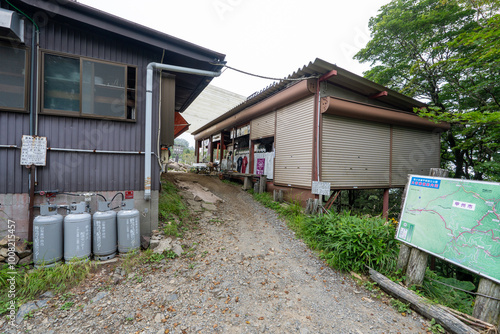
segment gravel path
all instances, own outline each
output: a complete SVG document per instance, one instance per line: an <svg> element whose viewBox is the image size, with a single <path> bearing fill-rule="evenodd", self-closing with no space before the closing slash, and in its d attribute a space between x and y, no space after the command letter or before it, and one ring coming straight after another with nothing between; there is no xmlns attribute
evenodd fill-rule
<svg viewBox="0 0 500 334"><path fill-rule="evenodd" d="M181 192L198 220L179 242L183 245L185 253L180 258L142 266L133 273L125 275L118 260L114 269L111 265L104 265L87 281L64 296L48 297L43 302L46 306L35 311L25 320L19 319L19 329L13 329L4 320L0 320L0 331L7 333L149 333L351 333L425 333L427 322L414 313L405 317L395 311L386 300L377 298L356 284L350 277L330 269L293 234L274 212L263 207L237 186L224 183L214 177L181 173L168 176L189 184L201 184L224 201L216 206L193 200L193 195L185 189ZM65 309L60 308L68 302L75 303Z"/></svg>

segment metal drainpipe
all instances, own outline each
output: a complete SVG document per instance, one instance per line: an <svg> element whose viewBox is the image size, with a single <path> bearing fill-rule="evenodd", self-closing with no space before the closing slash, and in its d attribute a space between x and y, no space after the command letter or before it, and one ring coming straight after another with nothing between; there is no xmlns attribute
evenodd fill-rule
<svg viewBox="0 0 500 334"><path fill-rule="evenodd" d="M152 133L152 104L153 82L153 75L154 69L161 70L165 70L175 72L211 77L217 77L221 75L221 72L215 72L191 68L177 66L152 62L147 65L146 92L146 107L145 130L145 160L144 191L144 200L151 200L151 147L152 141L151 137Z"/></svg>

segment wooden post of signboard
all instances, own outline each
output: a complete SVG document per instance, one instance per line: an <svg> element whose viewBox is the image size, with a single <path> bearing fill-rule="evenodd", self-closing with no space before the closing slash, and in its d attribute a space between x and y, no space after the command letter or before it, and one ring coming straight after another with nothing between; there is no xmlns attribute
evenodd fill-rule
<svg viewBox="0 0 500 334"><path fill-rule="evenodd" d="M403 256L408 256L408 261L406 268L406 285L409 286L414 284L421 285L425 276L425 272L427 267L428 254L420 250L415 248L410 247L409 257L406 249ZM429 176L445 177L448 176L448 171L438 168L431 168L430 171ZM403 259L398 257L398 266L404 267Z"/></svg>
<svg viewBox="0 0 500 334"><path fill-rule="evenodd" d="M473 312L474 317L497 326L500 324L500 286L494 282L490 280L485 278L481 278L479 284L477 293L481 294L476 297ZM489 296L497 299L489 298L481 296L482 295Z"/></svg>

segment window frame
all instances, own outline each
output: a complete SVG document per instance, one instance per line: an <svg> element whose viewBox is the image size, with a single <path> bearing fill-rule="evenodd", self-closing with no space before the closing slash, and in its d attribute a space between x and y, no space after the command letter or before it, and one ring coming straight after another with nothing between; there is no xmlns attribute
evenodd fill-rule
<svg viewBox="0 0 500 334"><path fill-rule="evenodd" d="M70 54L49 50L42 50L40 60L41 75L40 96L40 113L46 115L51 115L92 119L111 120L116 121L133 122L137 122L137 88L138 82L137 78L138 68L137 66L119 62L110 61L94 58ZM125 95L124 108L124 117L107 116L96 114L87 114L83 112L82 103L83 105L83 65L84 61L89 61L95 63L100 63L123 67L124 73L124 91ZM79 61L80 76L79 81L79 111L62 110L45 108L45 55L53 56L57 56L75 59ZM128 118L128 97L130 92L132 92L135 106L131 108L135 108L134 118ZM132 67L135 70L134 87L129 87L129 72Z"/></svg>
<svg viewBox="0 0 500 334"><path fill-rule="evenodd" d="M13 46L12 43L8 43L0 42L0 46L2 47L21 50L25 51L25 63L24 86L24 108L18 108L6 106L0 106L0 111L4 111L25 113L29 113L30 105L29 101L30 91L30 82L31 64L30 60L31 50L28 46ZM7 75L9 73L4 73Z"/></svg>

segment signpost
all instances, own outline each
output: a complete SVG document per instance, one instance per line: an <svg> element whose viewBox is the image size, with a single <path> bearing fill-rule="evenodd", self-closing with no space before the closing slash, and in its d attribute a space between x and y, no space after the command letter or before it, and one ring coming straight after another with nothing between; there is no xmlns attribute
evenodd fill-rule
<svg viewBox="0 0 500 334"><path fill-rule="evenodd" d="M330 194L330 190L331 184L328 182L312 181L312 194L324 195L329 196Z"/></svg>
<svg viewBox="0 0 500 334"><path fill-rule="evenodd" d="M500 284L500 211L497 207L500 200L500 183L486 182L411 175L407 190L399 226L396 235L396 239L409 245L474 272Z"/></svg>

